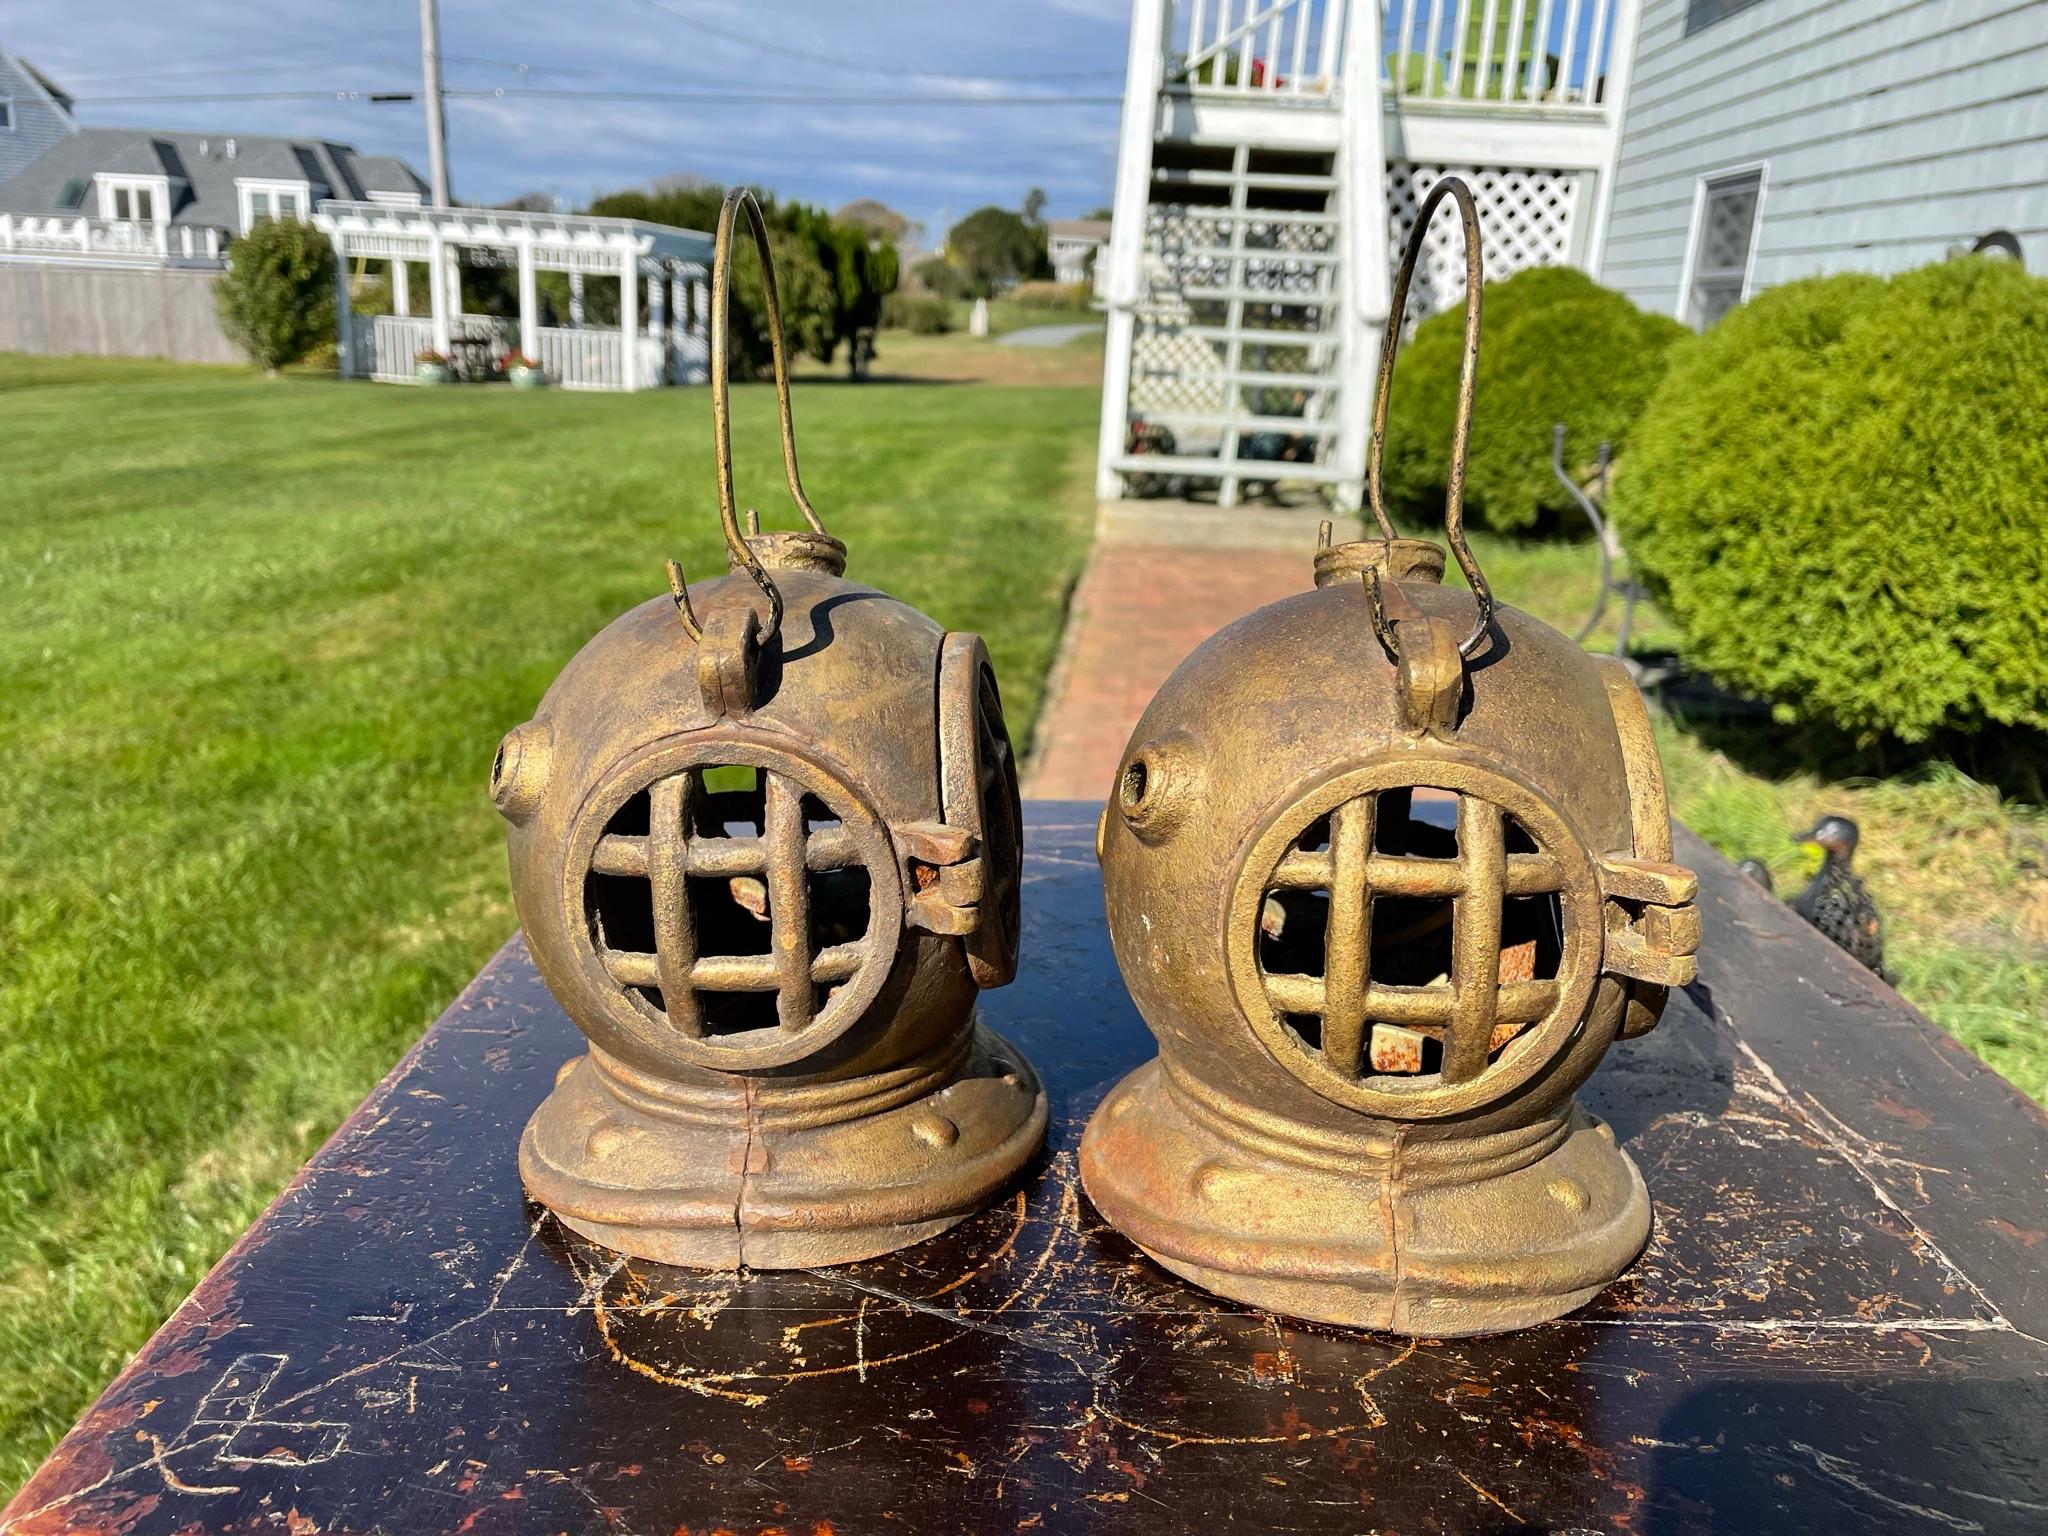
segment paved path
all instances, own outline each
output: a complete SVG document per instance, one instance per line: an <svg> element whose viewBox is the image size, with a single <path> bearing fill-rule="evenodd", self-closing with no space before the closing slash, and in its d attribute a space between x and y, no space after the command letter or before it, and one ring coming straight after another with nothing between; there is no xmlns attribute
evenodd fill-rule
<svg viewBox="0 0 2048 1536"><path fill-rule="evenodd" d="M1026 347L1056 347L1101 330L1103 326L1098 322L1036 326L1017 329L996 338L1000 345Z"/></svg>
<svg viewBox="0 0 2048 1536"><path fill-rule="evenodd" d="M1152 696L1184 657L1216 630L1254 608L1312 585L1317 513L1171 508L1138 510L1144 504L1106 504L1095 545L1071 603L1061 653L1051 678L1023 791L1028 797L1099 801L1107 796L1132 729Z"/></svg>

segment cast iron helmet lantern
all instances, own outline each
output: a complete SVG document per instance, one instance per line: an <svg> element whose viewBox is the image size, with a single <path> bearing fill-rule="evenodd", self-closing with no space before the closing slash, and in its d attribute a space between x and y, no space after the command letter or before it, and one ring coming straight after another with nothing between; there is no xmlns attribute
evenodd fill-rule
<svg viewBox="0 0 2048 1536"><path fill-rule="evenodd" d="M584 1236L636 1256L699 1267L798 1267L860 1260L927 1238L975 1211L1021 1168L1043 1138L1047 1099L1023 1056L975 1020L976 990L1012 979L1019 932L1021 821L1016 772L985 645L843 575L846 551L813 512L799 481L779 305L760 209L741 189L721 209L713 277L711 371L719 499L730 572L690 587L670 561L671 593L633 608L590 641L549 688L533 720L506 736L490 776L493 799L510 824L510 870L517 909L540 974L589 1042L528 1123L519 1152L526 1190ZM734 220L745 209L763 266L787 484L808 528L763 534L752 511L742 535L732 485L726 349Z"/></svg>
<svg viewBox="0 0 2048 1536"><path fill-rule="evenodd" d="M1110 1222L1166 1267L1218 1293L1295 1316L1433 1337L1495 1331L1551 1319L1583 1303L1633 1263L1651 1231L1647 1188L1611 1132L1573 1097L1613 1041L1652 1028L1670 987L1692 979L1698 930L1694 875L1676 865L1657 752L1642 697L1621 662L1589 656L1555 630L1494 600L1462 534L1462 488L1479 336L1480 234L1469 190L1452 177L1431 189L1407 245L1382 349L1368 473L1379 539L1318 548L1314 589L1262 608L1222 630L1184 661L1149 704L1128 745L1097 839L1115 956L1160 1052L1114 1088L1087 1125L1079 1160L1086 1191ZM1388 387L1412 269L1431 213L1446 195L1459 202L1467 257L1465 348L1446 510L1446 538L1471 590L1444 587L1445 550L1393 534L1380 485Z"/></svg>

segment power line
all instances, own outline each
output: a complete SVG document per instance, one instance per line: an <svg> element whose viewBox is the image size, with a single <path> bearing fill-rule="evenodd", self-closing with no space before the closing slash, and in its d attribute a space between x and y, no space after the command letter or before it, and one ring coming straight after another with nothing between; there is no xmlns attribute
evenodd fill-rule
<svg viewBox="0 0 2048 1536"><path fill-rule="evenodd" d="M1017 93L998 95L799 92L679 92L552 88L447 89L444 93L450 100L533 99L616 101L699 105L886 106L913 105L974 106L1120 106L1121 94ZM323 90L223 92L75 97L77 106L252 101L292 101L391 102L416 100L417 88L407 85L390 89L350 88Z"/></svg>
<svg viewBox="0 0 2048 1536"><path fill-rule="evenodd" d="M212 92L189 94L147 94L74 97L74 105L81 106L175 103L206 103L228 101L363 101L379 98L412 100L415 96L417 87L401 86L392 91L346 88L311 90Z"/></svg>
<svg viewBox="0 0 2048 1536"><path fill-rule="evenodd" d="M1079 105L1094 106L1122 105L1123 95L1091 95L1067 93L1017 93L994 95L829 92L823 91L755 91L720 93L554 88L468 90L447 92L452 97L522 99L596 100L655 103L841 106L945 105L964 106Z"/></svg>
<svg viewBox="0 0 2048 1536"><path fill-rule="evenodd" d="M142 79L192 78L228 75L246 75L255 70L295 73L313 69L332 69L337 62L331 54L326 56L301 56L297 58L243 59L236 63L194 68L150 68L128 71L81 75L66 75L61 83L71 85ZM353 62L354 67L404 67L394 55Z"/></svg>
<svg viewBox="0 0 2048 1536"><path fill-rule="evenodd" d="M927 79L945 79L967 84L990 81L1043 79L1050 71L1023 73L956 73L922 69L899 58L885 61L852 58L842 54L823 54L757 38L705 20L661 0L637 0L642 5L700 33L773 56L825 65L838 70L907 74ZM1122 78L1123 69L1092 71L1058 71L1063 78Z"/></svg>

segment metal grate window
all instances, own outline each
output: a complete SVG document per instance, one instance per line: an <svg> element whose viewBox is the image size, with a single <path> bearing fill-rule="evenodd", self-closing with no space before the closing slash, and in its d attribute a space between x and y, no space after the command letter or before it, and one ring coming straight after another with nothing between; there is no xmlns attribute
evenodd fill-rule
<svg viewBox="0 0 2048 1536"><path fill-rule="evenodd" d="M1707 27L1759 4L1763 0L1687 0L1683 33L1686 38Z"/></svg>
<svg viewBox="0 0 2048 1536"><path fill-rule="evenodd" d="M873 990L861 982L878 979L871 858L856 830L811 788L775 768L704 765L672 773L632 796L612 815L591 854L585 897L591 941L600 965L642 1012L692 1040L739 1048L763 1038L823 1033Z"/></svg>
<svg viewBox="0 0 2048 1536"><path fill-rule="evenodd" d="M1555 850L1541 846L1524 822L1481 795L1456 794L1454 831L1414 817L1408 788L1372 790L1344 801L1308 826L1283 853L1265 884L1257 952L1259 977L1271 1006L1297 1044L1326 1071L1349 1083L1373 1076L1438 1074L1449 1085L1477 1078L1512 1040L1560 1006L1566 867Z"/></svg>
<svg viewBox="0 0 2048 1536"><path fill-rule="evenodd" d="M1687 318L1695 328L1706 329L1743 301L1746 291L1762 192L1762 171L1758 170L1707 182L1702 190L1694 240Z"/></svg>

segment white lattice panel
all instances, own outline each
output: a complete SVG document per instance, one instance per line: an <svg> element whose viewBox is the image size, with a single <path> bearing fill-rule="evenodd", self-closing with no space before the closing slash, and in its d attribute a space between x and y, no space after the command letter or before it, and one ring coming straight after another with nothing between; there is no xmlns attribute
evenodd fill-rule
<svg viewBox="0 0 2048 1536"><path fill-rule="evenodd" d="M1210 415L1225 410L1229 391L1220 376L1224 363L1224 347L1215 341L1174 331L1142 328L1134 335L1130 390L1130 410L1137 415L1170 411L1191 411Z"/></svg>
<svg viewBox="0 0 2048 1536"><path fill-rule="evenodd" d="M1465 179L1473 190L1481 222L1485 278L1492 282L1526 268L1567 263L1583 185L1580 171L1431 165L1392 160L1387 166L1390 266L1398 264L1421 203L1438 180L1453 173ZM1410 294L1407 313L1410 330L1423 317L1461 302L1464 283L1464 239L1455 211L1440 207L1431 224Z"/></svg>

